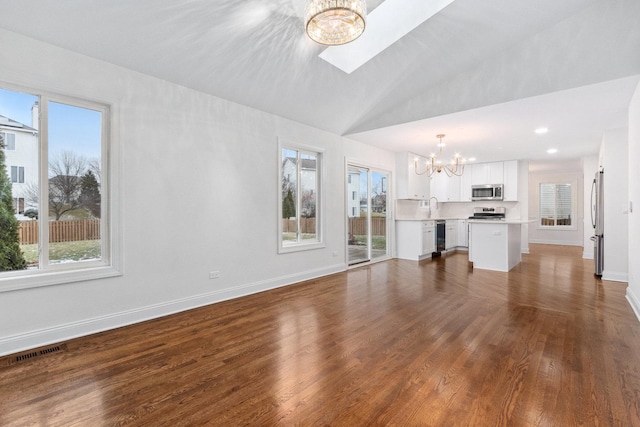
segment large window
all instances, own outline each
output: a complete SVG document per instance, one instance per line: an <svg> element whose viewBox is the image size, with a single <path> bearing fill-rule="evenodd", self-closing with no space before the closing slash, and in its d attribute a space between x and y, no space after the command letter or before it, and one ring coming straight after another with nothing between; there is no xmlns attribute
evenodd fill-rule
<svg viewBox="0 0 640 427"><path fill-rule="evenodd" d="M573 197L573 191L574 185L570 183L540 183L539 192L540 197L539 201L540 221L539 226L543 228L575 228L575 218Z"/></svg>
<svg viewBox="0 0 640 427"><path fill-rule="evenodd" d="M12 134L9 145L5 140L3 172L10 179L15 218L17 222L19 251L24 262L16 258L15 265L0 267L0 291L109 276L119 274L113 265L112 246L112 223L110 214L109 159L106 155L109 151L109 109L107 105L45 93L31 93L0 88L0 115L7 119L0 121L0 129L3 139Z"/></svg>
<svg viewBox="0 0 640 427"><path fill-rule="evenodd" d="M287 146L281 145L279 159L280 163L279 184L280 192L279 215L279 252L286 252L307 249L311 249L323 246L321 223L322 213L321 187L322 177L322 155L319 150L294 146Z"/></svg>

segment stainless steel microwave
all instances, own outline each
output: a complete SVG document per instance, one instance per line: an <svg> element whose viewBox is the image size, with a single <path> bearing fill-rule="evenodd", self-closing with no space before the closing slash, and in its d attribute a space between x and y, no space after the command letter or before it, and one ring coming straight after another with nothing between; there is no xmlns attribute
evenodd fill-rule
<svg viewBox="0 0 640 427"><path fill-rule="evenodd" d="M472 201L503 200L503 184L486 184L484 185L472 185Z"/></svg>

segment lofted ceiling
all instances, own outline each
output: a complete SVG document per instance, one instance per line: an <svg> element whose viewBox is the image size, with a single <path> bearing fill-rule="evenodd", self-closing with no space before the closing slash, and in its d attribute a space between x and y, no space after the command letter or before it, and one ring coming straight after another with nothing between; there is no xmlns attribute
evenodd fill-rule
<svg viewBox="0 0 640 427"><path fill-rule="evenodd" d="M527 0L456 0L349 75L318 57L325 48L310 41L304 34L303 15L305 0L66 0L60 3L43 0L0 0L0 27L86 55L386 149L427 154L434 148L437 133L447 133L445 141L467 156L474 156L480 161L523 158L543 159L549 146L558 148L557 157L573 158L597 152L604 130L625 126L628 102L640 79L640 4L637 0ZM543 136L534 135L533 128L546 125L550 132ZM370 12L381 4L382 0L367 1ZM423 0L386 0L410 3ZM365 31L378 31L370 26Z"/></svg>

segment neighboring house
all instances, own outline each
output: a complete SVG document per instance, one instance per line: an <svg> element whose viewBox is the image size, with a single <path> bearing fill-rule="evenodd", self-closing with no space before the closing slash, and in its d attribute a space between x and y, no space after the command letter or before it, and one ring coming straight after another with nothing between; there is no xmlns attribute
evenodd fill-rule
<svg viewBox="0 0 640 427"><path fill-rule="evenodd" d="M361 170L349 169L347 178L349 183L347 184L348 190L348 203L347 201L348 209L348 217L360 217L360 176Z"/></svg>
<svg viewBox="0 0 640 427"><path fill-rule="evenodd" d="M37 166L38 158L38 131L37 127L38 119L38 103L32 107L32 121L35 127L31 127L4 116L0 114L0 131L6 144L5 151L7 174L12 184L12 196L16 217L20 220L29 220L22 214L29 208L37 209L36 205L30 204L27 195L28 187L37 185L38 177L38 170Z"/></svg>
<svg viewBox="0 0 640 427"><path fill-rule="evenodd" d="M317 190L317 163L315 159L302 159L301 166L301 188L303 200L302 201L302 216L315 217L315 193ZM295 183L290 181L296 177L297 165L297 158L287 157L283 162L282 172L284 181L288 182L295 195L296 188ZM282 192L287 192L284 188Z"/></svg>

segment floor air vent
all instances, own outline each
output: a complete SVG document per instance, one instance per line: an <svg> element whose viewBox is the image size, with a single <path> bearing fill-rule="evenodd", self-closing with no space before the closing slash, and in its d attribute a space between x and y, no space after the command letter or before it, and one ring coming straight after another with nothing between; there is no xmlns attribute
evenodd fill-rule
<svg viewBox="0 0 640 427"><path fill-rule="evenodd" d="M37 349L0 359L0 366L5 366L30 360L39 357L67 350L67 344L58 344L58 345Z"/></svg>

